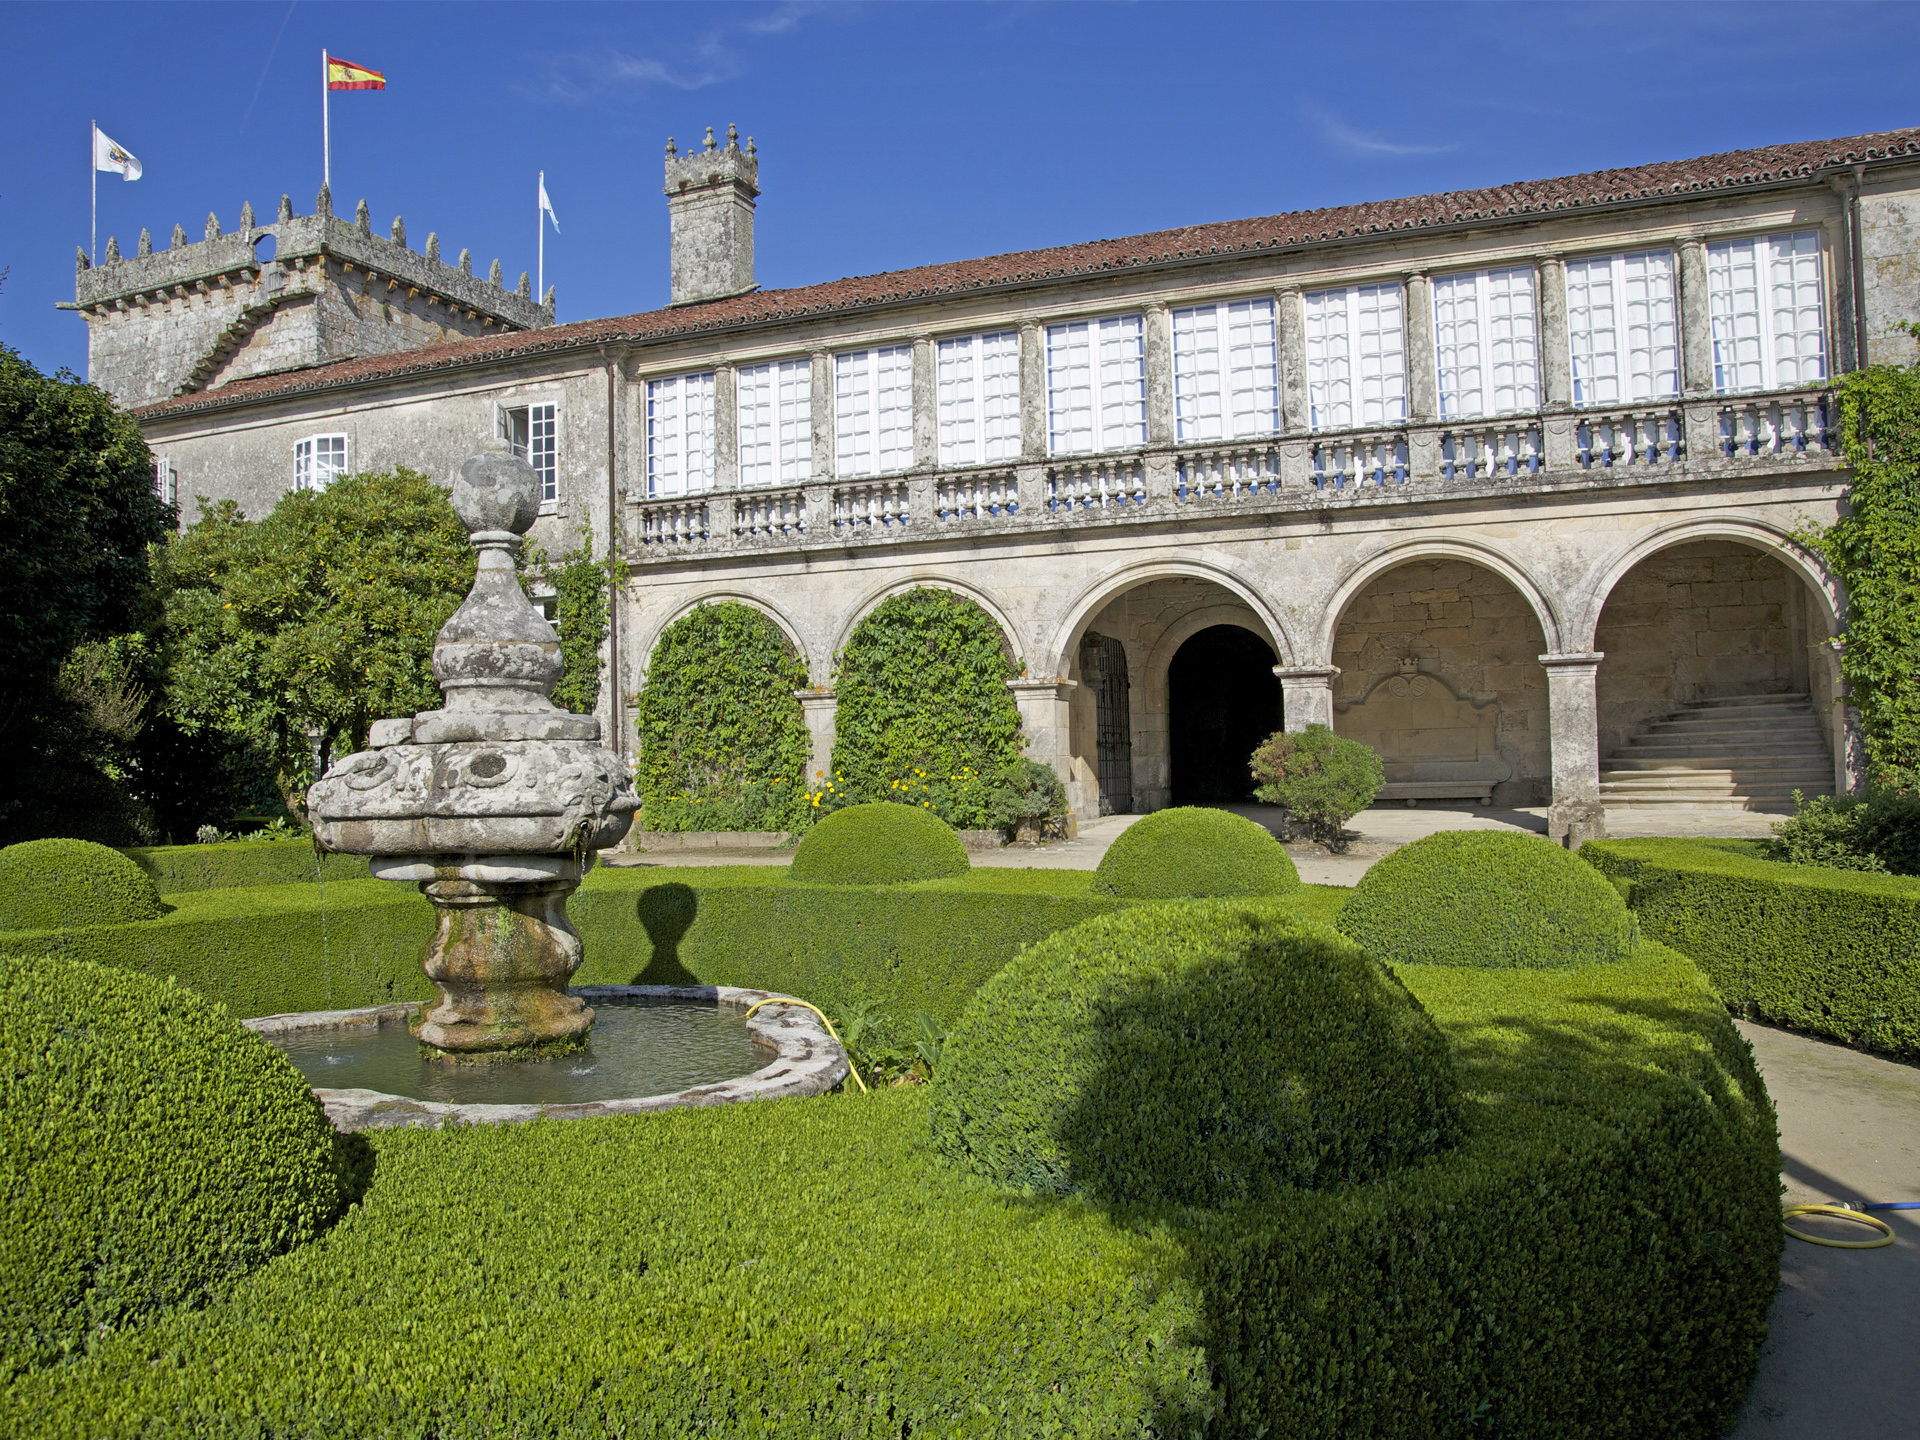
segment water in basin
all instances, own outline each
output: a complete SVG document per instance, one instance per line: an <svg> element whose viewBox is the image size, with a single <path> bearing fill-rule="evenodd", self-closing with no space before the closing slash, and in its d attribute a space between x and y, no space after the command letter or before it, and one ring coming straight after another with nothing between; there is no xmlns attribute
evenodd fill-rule
<svg viewBox="0 0 1920 1440"><path fill-rule="evenodd" d="M283 1051L314 1088L365 1089L422 1100L468 1104L569 1104L660 1095L744 1076L772 1062L775 1051L752 1043L743 1015L713 1006L681 1002L612 1001L594 998L596 1020L586 1050L554 1058L462 1064L427 1058L403 1021L387 1021L375 1026L320 1028L265 1037Z"/></svg>

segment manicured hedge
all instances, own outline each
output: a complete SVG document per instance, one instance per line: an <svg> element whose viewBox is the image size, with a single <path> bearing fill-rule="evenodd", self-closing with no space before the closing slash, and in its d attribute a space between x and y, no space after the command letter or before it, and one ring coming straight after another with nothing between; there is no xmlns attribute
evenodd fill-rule
<svg viewBox="0 0 1920 1440"><path fill-rule="evenodd" d="M936 1160L923 1090L588 1121L377 1133L374 1187L334 1233L247 1278L228 1302L108 1340L88 1359L0 1393L0 1434L39 1437L438 1436L750 1435L768 1437L1029 1436L1712 1437L1731 1415L1750 1378L1777 1276L1780 1239L1773 1118L1746 1051L1691 964L1651 946L1633 961L1587 969L1495 972L1411 967L1401 975L1449 1035L1463 1069L1463 1143L1380 1182L1231 1210L1097 1209L1082 1201L1007 1197Z"/></svg>
<svg viewBox="0 0 1920 1440"><path fill-rule="evenodd" d="M1095 889L1124 898L1166 900L1195 898L1280 895L1296 889L1300 883L1296 866L1282 845L1264 827L1230 812L1209 807L1179 807L1152 813L1129 826L1109 845L1096 870Z"/></svg>
<svg viewBox="0 0 1920 1440"><path fill-rule="evenodd" d="M805 884L870 886L946 878L966 873L971 866L964 844L954 829L925 808L893 803L873 803L850 806L827 816L805 832L794 853L792 879Z"/></svg>
<svg viewBox="0 0 1920 1440"><path fill-rule="evenodd" d="M202 1302L275 1254L314 1238L338 1210L342 1197L334 1132L306 1084L286 1059L216 1007L179 985L96 966L44 959L0 959L0 1376L14 1368L52 1364L163 1307Z"/></svg>
<svg viewBox="0 0 1920 1440"><path fill-rule="evenodd" d="M1298 924L1271 902L1245 900L1149 906L1087 922L1029 947L983 984L946 1038L934 1084L933 1135L936 1149L1001 1186L1054 1194L1084 1194L1109 1204L1159 1200L1216 1207L1371 1178L1452 1144L1458 1135L1453 1059L1431 1018L1379 962L1324 925Z"/></svg>
<svg viewBox="0 0 1920 1440"><path fill-rule="evenodd" d="M287 883L333 882L369 878L368 857L357 855L317 855L308 840L128 848L122 851L146 873L162 895L191 891Z"/></svg>
<svg viewBox="0 0 1920 1440"><path fill-rule="evenodd" d="M1742 842L1643 839L1587 842L1578 854L1623 889L1646 934L1681 951L1700 964L1733 1012L1909 1060L1920 1061L1920 879L1792 865L1763 860Z"/></svg>
<svg viewBox="0 0 1920 1440"><path fill-rule="evenodd" d="M0 931L22 930L149 920L164 913L165 907L150 880L124 856L108 847L77 839L42 839L0 848Z"/></svg>

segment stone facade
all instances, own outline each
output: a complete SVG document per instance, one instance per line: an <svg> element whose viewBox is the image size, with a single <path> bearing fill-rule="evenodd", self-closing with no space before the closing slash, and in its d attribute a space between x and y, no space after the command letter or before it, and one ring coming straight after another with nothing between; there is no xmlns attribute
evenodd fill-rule
<svg viewBox="0 0 1920 1440"><path fill-rule="evenodd" d="M1848 476L1835 454L1827 376L1904 350L1895 321L1920 313L1909 216L1920 191L1920 130L1299 215L1286 215L729 298L233 381L139 411L149 441L188 496L231 497L258 515L289 486L288 446L320 430L349 435L354 470L402 463L446 475L513 405L555 405L559 483L532 536L550 552L569 547L587 524L626 559L631 576L615 613L603 722L630 752L630 705L662 628L704 601L732 598L762 607L789 635L812 676L802 702L820 768L831 748L834 655L863 615L889 594L923 583L969 595L1000 624L1027 671L1015 688L1032 751L1062 774L1077 815L1095 814L1123 772L1130 806L1152 810L1171 799L1168 674L1181 644L1217 623L1251 630L1276 656L1287 725L1358 726L1410 782L1469 780L1509 803L1551 803L1555 831L1576 840L1597 826L1599 760L1633 725L1688 696L1799 686L1827 713L1841 786L1857 765L1831 644L1845 597L1795 533L1835 518ZM1672 261L1678 390L1664 399L1576 405L1570 266L1654 251ZM1707 302L1729 250L1785 234L1806 248L1801 296L1827 363L1818 381L1741 390L1726 383ZM1193 306L1271 306L1278 406L1272 434L1183 441L1178 328ZM1472 420L1448 414L1442 351L1459 340L1439 308L1452 275L1517 275L1537 320L1538 390L1521 408ZM1315 422L1323 360L1310 327L1312 296L1337 286L1389 286L1402 299L1406 415L1343 429ZM1078 322L1139 316L1140 429L1066 454L1055 435L1051 347ZM943 462L942 341L1006 335L1005 454ZM696 485L661 486L649 458L651 386L698 378L712 424L711 460ZM797 422L779 430L779 479L748 485L735 401L761 365L792 370ZM896 427L885 464L849 461L843 357L886 355ZM675 271L715 287L741 278L739 234L676 229ZM709 165L730 205L758 183L731 147L668 161ZM1089 684L1081 651L1090 633L1102 649Z"/></svg>

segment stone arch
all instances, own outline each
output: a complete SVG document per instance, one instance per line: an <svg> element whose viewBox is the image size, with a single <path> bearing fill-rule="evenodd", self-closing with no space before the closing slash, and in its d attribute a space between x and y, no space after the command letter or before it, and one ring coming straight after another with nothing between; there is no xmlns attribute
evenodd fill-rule
<svg viewBox="0 0 1920 1440"><path fill-rule="evenodd" d="M1230 592L1249 609L1266 629L1266 637L1284 664L1297 664L1298 649L1291 631L1265 597L1228 569L1204 561L1163 558L1130 562L1108 571L1084 588L1068 607L1066 618L1054 632L1045 654L1052 675L1070 674L1080 633L1104 608L1133 589L1156 580L1174 578L1196 579L1211 582Z"/></svg>
<svg viewBox="0 0 1920 1440"><path fill-rule="evenodd" d="M806 661L810 677L820 685L830 657L824 665L817 646L810 642L802 628L782 607L764 597L743 590L723 589L703 593L680 604L650 630L640 651L639 669L642 677L661 638L667 630L703 605L732 601L746 605L763 613L782 631L797 654Z"/></svg>
<svg viewBox="0 0 1920 1440"><path fill-rule="evenodd" d="M828 654L825 673L830 673L832 658L842 650L862 621L888 598L919 588L947 590L974 603L994 621L1008 644L1010 654L1017 658L1023 656L1019 635L999 598L972 583L935 574L923 574L896 579L869 591L851 608L842 622Z"/></svg>
<svg viewBox="0 0 1920 1440"><path fill-rule="evenodd" d="M1560 650L1567 630L1559 607L1525 567L1506 553L1479 540L1443 538L1412 538L1384 546L1354 567L1334 590L1322 608L1321 627L1314 636L1318 657L1331 658L1337 633L1351 603L1372 582L1393 569L1424 560L1450 559L1464 561L1500 576L1526 600L1540 625L1548 653Z"/></svg>

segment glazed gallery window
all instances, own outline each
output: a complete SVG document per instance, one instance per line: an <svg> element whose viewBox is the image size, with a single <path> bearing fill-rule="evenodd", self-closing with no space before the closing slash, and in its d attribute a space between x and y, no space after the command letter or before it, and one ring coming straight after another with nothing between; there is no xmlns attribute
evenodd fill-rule
<svg viewBox="0 0 1920 1440"><path fill-rule="evenodd" d="M1440 413L1443 419L1468 418L1537 410L1540 402L1538 339L1532 267L1518 267L1440 276L1433 280L1435 337Z"/></svg>
<svg viewBox="0 0 1920 1440"><path fill-rule="evenodd" d="M672 497L705 492L712 488L714 471L713 450L714 378L712 371L647 382L647 442L648 494L655 497Z"/></svg>
<svg viewBox="0 0 1920 1440"><path fill-rule="evenodd" d="M542 504L557 502L557 406L551 403L499 409L499 438L505 439L516 456L527 461L540 479Z"/></svg>
<svg viewBox="0 0 1920 1440"><path fill-rule="evenodd" d="M1679 352L1674 253L1662 249L1569 261L1566 265L1567 309L1574 405L1609 405L1675 397L1680 393Z"/></svg>
<svg viewBox="0 0 1920 1440"><path fill-rule="evenodd" d="M1316 431L1403 423L1407 415L1407 385L1402 288L1396 283L1311 292L1303 296L1310 428Z"/></svg>
<svg viewBox="0 0 1920 1440"><path fill-rule="evenodd" d="M1019 339L1016 330L939 341L936 352L936 383L938 462L943 466L960 466L1016 459L1020 451Z"/></svg>
<svg viewBox="0 0 1920 1440"><path fill-rule="evenodd" d="M298 442L293 447L294 469L293 485L296 490L324 490L336 477L347 473L347 438L345 434L317 435Z"/></svg>
<svg viewBox="0 0 1920 1440"><path fill-rule="evenodd" d="M1708 289L1715 390L1721 393L1822 384L1827 375L1824 339L1823 289L1819 232L1807 231L1709 244L1707 248Z"/></svg>
<svg viewBox="0 0 1920 1440"><path fill-rule="evenodd" d="M1171 313L1176 430L1178 441L1208 441L1276 434L1280 428L1277 353L1273 302L1269 298L1176 309Z"/></svg>
<svg viewBox="0 0 1920 1440"><path fill-rule="evenodd" d="M156 456L153 462L153 485L155 494L163 504L170 505L177 503L177 478L169 460Z"/></svg>
<svg viewBox="0 0 1920 1440"><path fill-rule="evenodd" d="M901 471L910 467L913 459L911 346L899 345L835 354L835 474L841 478L853 478Z"/></svg>
<svg viewBox="0 0 1920 1440"><path fill-rule="evenodd" d="M1137 314L1048 326L1046 337L1049 455L1067 455L1136 447L1146 442L1143 318Z"/></svg>
<svg viewBox="0 0 1920 1440"><path fill-rule="evenodd" d="M736 404L739 483L743 488L803 482L811 472L811 368L809 359L800 358L740 368L736 373Z"/></svg>

